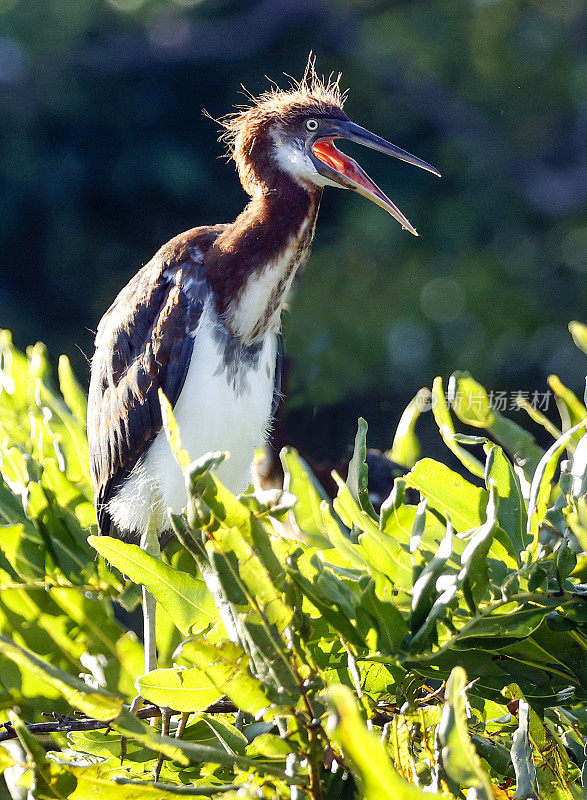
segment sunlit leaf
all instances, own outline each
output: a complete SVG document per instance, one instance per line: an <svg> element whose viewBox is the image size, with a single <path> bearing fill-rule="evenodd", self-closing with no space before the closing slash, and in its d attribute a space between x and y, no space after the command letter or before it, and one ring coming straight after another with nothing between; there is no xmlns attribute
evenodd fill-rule
<svg viewBox="0 0 587 800"><path fill-rule="evenodd" d="M427 499L429 506L435 508L444 516L450 519L458 533L481 525L485 518L485 507L487 503L488 495L486 491L472 484L441 463L425 458L418 462L412 470L405 477L406 484L416 489Z"/></svg>
<svg viewBox="0 0 587 800"><path fill-rule="evenodd" d="M193 711L204 710L223 695L200 669L193 668L188 670L165 669L157 669L139 677L137 681L137 688L144 699L160 707L169 707L178 711Z"/></svg>
<svg viewBox="0 0 587 800"><path fill-rule="evenodd" d="M166 610L182 633L199 632L218 619L215 605L203 581L194 578L186 573L175 570L160 560L148 554L137 545L127 543L105 536L90 536L87 541L112 564L136 583L143 584Z"/></svg>

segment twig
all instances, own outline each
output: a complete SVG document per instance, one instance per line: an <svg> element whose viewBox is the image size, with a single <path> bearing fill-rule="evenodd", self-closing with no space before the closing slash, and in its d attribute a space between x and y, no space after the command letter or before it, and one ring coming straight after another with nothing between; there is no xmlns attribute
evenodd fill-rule
<svg viewBox="0 0 587 800"><path fill-rule="evenodd" d="M97 730L109 728L113 720L107 721L90 718L76 718L64 715L59 715L54 713L52 722L26 723L27 729L32 733L40 736L60 732L67 733L77 731ZM222 713L234 713L238 710L233 703L225 697L205 709L205 713L215 714ZM135 715L140 719L156 718L161 716L161 709L155 706L148 706L139 710ZM17 733L9 722L0 724L5 729L0 732L0 742L16 739ZM198 713L195 709L193 713Z"/></svg>

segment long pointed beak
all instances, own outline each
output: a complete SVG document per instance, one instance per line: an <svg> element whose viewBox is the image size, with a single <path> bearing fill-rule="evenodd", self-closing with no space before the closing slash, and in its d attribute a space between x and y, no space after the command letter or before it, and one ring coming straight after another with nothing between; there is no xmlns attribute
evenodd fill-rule
<svg viewBox="0 0 587 800"><path fill-rule="evenodd" d="M387 154L428 171L440 177L439 171L426 162L350 121L336 121L328 135L318 138L312 146L312 152L317 160L316 166L320 173L341 187L350 189L369 199L387 211L408 231L417 236L417 231L405 216L354 160L337 149L333 143L334 139L343 138Z"/></svg>

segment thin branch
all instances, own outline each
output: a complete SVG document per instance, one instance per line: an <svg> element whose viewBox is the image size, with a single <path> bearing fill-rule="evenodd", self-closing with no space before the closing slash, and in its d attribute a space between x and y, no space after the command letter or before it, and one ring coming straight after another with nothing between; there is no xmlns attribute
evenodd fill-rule
<svg viewBox="0 0 587 800"><path fill-rule="evenodd" d="M105 729L109 728L113 720L107 721L90 718L77 718L53 713L53 722L26 723L27 729L32 733L39 736L60 732L65 733L76 731L83 731ZM224 713L236 713L237 708L228 698L223 698L208 707L203 713L215 714ZM139 710L136 715L140 720L161 717L161 709L155 706L149 706ZM0 742L16 739L17 733L8 721L0 725L4 730L0 732ZM172 712L176 714L181 712Z"/></svg>

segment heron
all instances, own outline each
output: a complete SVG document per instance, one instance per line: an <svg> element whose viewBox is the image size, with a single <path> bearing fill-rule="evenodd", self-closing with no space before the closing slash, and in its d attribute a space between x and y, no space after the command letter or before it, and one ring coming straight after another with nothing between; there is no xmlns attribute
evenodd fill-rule
<svg viewBox="0 0 587 800"><path fill-rule="evenodd" d="M282 348L280 331L282 310L294 279L308 259L323 191L327 186L351 190L376 203L416 237L417 230L355 160L336 147L337 140L347 140L387 154L440 176L433 166L354 123L345 112L339 78L326 80L317 75L311 62L302 80L284 90L274 87L221 121L230 152L249 202L233 222L196 227L171 238L122 289L99 323L91 367L88 412L88 436L98 532L138 544L154 555L169 536L168 508L180 513L186 503L185 482L162 429L162 414L158 393L161 389L173 407L185 450L194 458L210 451L229 451L230 458L218 466L217 477L236 495L249 485L255 448L266 442L280 392ZM156 668L155 600L143 589L145 672Z"/></svg>

